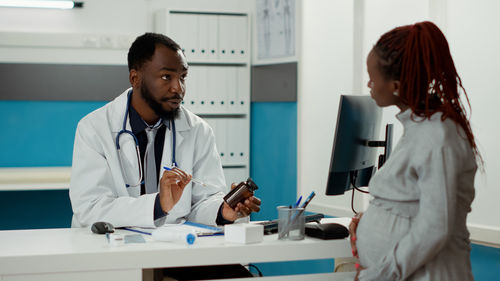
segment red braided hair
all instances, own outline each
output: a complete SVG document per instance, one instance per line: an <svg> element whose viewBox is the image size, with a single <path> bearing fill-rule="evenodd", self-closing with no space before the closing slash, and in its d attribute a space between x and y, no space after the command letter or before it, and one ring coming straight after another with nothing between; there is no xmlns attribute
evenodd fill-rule
<svg viewBox="0 0 500 281"><path fill-rule="evenodd" d="M483 161L478 149L464 106L460 98L459 89L463 92L470 110L470 102L455 67L446 38L439 28L431 22L426 21L410 25L398 27L382 35L373 48L379 59L379 68L386 78L400 81L400 88L399 95L403 102L411 108L412 114L430 119L435 112L442 112L442 120L450 118L462 127L478 161L482 167Z"/></svg>

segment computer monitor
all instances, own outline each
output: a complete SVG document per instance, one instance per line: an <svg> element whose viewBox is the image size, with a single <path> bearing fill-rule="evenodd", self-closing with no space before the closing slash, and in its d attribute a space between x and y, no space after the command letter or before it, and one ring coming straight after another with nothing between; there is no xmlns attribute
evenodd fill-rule
<svg viewBox="0 0 500 281"><path fill-rule="evenodd" d="M333 145L326 190L326 195L340 195L354 187L358 187L367 186L376 166L381 166L389 154L391 149L392 129L392 124L388 125L386 129L386 141L377 141L379 134L382 112L381 108L377 106L374 100L369 96L341 95L340 100L336 128ZM385 147L384 154L377 158L378 147L380 146Z"/></svg>

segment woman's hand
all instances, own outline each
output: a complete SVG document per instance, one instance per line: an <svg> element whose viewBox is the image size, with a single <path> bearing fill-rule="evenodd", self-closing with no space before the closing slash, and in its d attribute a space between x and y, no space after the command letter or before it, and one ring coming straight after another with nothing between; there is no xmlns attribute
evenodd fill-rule
<svg viewBox="0 0 500 281"><path fill-rule="evenodd" d="M359 281L359 275L361 270L366 269L361 266L359 265L361 264L357 263L355 265L356 269L357 273L356 271L355 279L353 280L358 281Z"/></svg>
<svg viewBox="0 0 500 281"><path fill-rule="evenodd" d="M168 213L175 205L179 201L185 187L191 180L192 176L177 168L174 168L170 170L165 170L160 181L160 203L162 208L165 213Z"/></svg>
<svg viewBox="0 0 500 281"><path fill-rule="evenodd" d="M351 245L352 253L354 257L359 258L357 250L356 243L357 238L356 233L359 222L363 214L364 213L357 213L352 219L350 224L349 225L350 241Z"/></svg>

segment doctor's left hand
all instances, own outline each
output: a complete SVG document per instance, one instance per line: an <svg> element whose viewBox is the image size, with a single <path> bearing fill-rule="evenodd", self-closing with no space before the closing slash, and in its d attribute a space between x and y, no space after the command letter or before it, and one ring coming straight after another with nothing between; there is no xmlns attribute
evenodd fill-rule
<svg viewBox="0 0 500 281"><path fill-rule="evenodd" d="M175 205L179 200L182 195L184 187L191 181L192 176L177 168L174 168L170 170L165 170L161 178L160 183L160 203L162 208L164 212L168 213Z"/></svg>
<svg viewBox="0 0 500 281"><path fill-rule="evenodd" d="M253 212L259 212L260 210L261 200L255 196L251 196L242 203L238 203L237 205L233 210L225 201L222 210L222 215L225 219L230 221L234 221L239 218L242 218L248 216ZM231 188L235 188L237 184L232 184Z"/></svg>

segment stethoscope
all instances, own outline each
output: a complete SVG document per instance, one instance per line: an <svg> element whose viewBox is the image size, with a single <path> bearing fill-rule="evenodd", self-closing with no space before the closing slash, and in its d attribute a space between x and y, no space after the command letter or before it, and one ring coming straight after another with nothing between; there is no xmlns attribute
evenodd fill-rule
<svg viewBox="0 0 500 281"><path fill-rule="evenodd" d="M127 134L133 137L135 144L137 159L139 170L139 181L132 184L125 183L127 188L131 186L138 186L144 184L143 177L143 173L140 152L139 143L137 138L133 132L126 129L126 123L127 121L132 94L132 90L130 90L128 94L126 108L123 123L122 129L118 133L116 137L116 147L119 157L120 167L124 176L128 174L123 170L123 163L121 151L119 141L120 136L123 134ZM173 119L170 122L172 130L172 167L177 167L177 164L175 158L176 138L176 134L175 123Z"/></svg>

